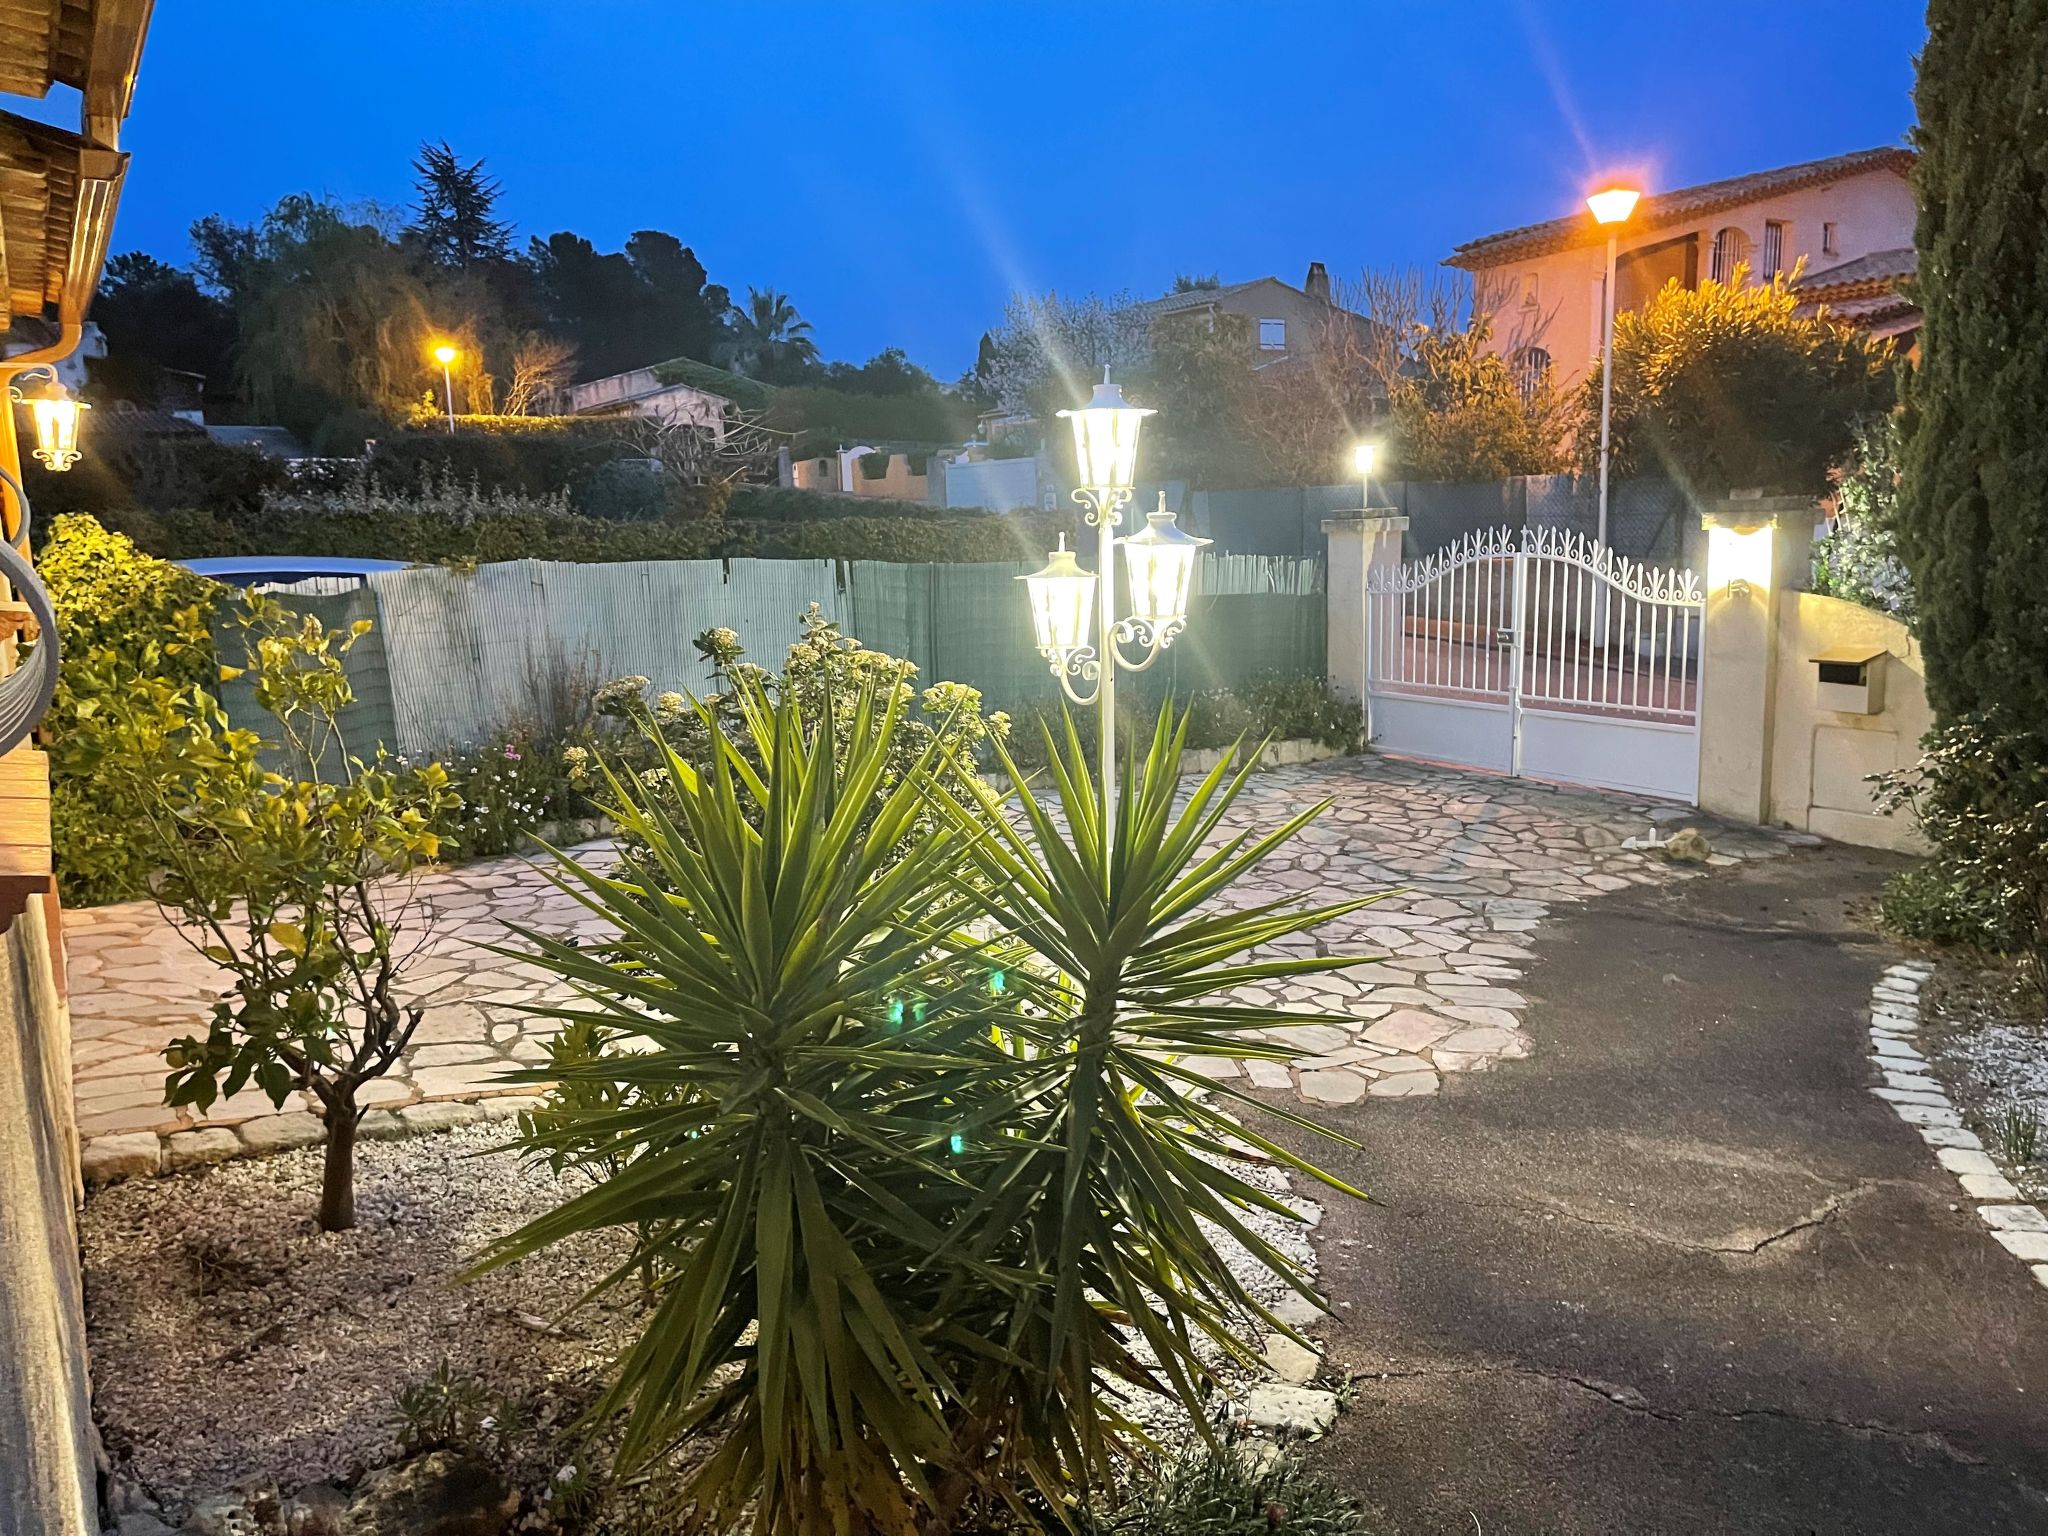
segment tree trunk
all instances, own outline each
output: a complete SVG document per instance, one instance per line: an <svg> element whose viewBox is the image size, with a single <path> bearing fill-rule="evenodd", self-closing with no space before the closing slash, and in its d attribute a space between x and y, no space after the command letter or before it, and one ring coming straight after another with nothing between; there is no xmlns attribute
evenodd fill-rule
<svg viewBox="0 0 2048 1536"><path fill-rule="evenodd" d="M350 1230L355 1224L353 1176L355 1147L359 1115L352 1087L338 1094L327 1106L327 1136L321 1199L318 1217L319 1227L328 1232Z"/></svg>

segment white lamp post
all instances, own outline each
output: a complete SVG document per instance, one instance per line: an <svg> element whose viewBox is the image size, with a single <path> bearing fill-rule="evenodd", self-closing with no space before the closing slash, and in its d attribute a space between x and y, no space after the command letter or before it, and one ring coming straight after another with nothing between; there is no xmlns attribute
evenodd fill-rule
<svg viewBox="0 0 2048 1536"><path fill-rule="evenodd" d="M1602 393L1597 540L1603 546L1607 540L1612 367L1617 251L1617 227L1629 218L1641 195L1638 190L1618 185L1592 193L1586 201L1597 223L1607 230L1605 276L1603 292Z"/></svg>
<svg viewBox="0 0 2048 1536"><path fill-rule="evenodd" d="M1097 533L1097 567L1092 573L1083 569L1062 539L1042 570L1025 576L1037 646L1067 697L1078 705L1097 709L1100 775L1103 780L1106 830L1113 830L1116 804L1115 677L1118 670L1141 671L1151 666L1185 625L1196 555L1208 542L1179 530L1162 493L1143 530L1119 541L1113 534L1132 499L1139 429L1151 410L1130 405L1105 372L1087 407L1058 413L1072 422L1081 486L1072 493ZM1115 618L1115 550L1123 545L1131 612L1125 620ZM1141 659L1126 659L1120 645L1143 645Z"/></svg>
<svg viewBox="0 0 2048 1536"><path fill-rule="evenodd" d="M452 436L456 429L452 387L452 363L459 354L458 349L451 344L443 342L434 348L433 357L442 365L444 376L444 393L448 430Z"/></svg>
<svg viewBox="0 0 2048 1536"><path fill-rule="evenodd" d="M1371 506L1370 495L1370 480L1375 458L1375 445L1362 442L1354 446L1353 455L1354 468L1361 478L1362 486L1362 508L1369 510Z"/></svg>

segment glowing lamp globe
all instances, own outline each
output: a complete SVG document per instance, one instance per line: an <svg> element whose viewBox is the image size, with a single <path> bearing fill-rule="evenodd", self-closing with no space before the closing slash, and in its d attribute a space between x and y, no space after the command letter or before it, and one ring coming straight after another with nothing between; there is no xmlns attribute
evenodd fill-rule
<svg viewBox="0 0 2048 1536"><path fill-rule="evenodd" d="M53 376L19 395L30 411L36 442L34 456L54 472L67 471L79 458L78 440L82 414L89 406L71 397Z"/></svg>
<svg viewBox="0 0 2048 1536"><path fill-rule="evenodd" d="M1597 191L1587 198L1587 204L1597 222L1603 226L1621 223L1628 220L1642 195L1638 190L1622 186L1615 186Z"/></svg>
<svg viewBox="0 0 2048 1536"><path fill-rule="evenodd" d="M1353 460L1355 471L1363 476L1370 476L1373 470L1375 455L1375 446L1369 443L1358 443L1353 450Z"/></svg>
<svg viewBox="0 0 2048 1536"><path fill-rule="evenodd" d="M1067 654L1087 646L1097 577L1079 567L1075 554L1066 548L1065 535L1061 535L1058 549L1049 555L1047 564L1042 570L1016 578L1026 582L1036 643L1041 652L1049 656Z"/></svg>
<svg viewBox="0 0 2048 1536"><path fill-rule="evenodd" d="M1133 484L1140 425L1154 411L1129 405L1118 387L1108 381L1106 369L1104 381L1096 386L1086 408L1059 411L1059 417L1071 420L1075 441L1077 466L1084 486L1098 490L1128 490Z"/></svg>
<svg viewBox="0 0 2048 1536"><path fill-rule="evenodd" d="M1161 492L1156 510L1148 513L1146 528L1119 541L1127 567L1132 617L1148 624L1156 632L1179 628L1185 622L1197 553L1212 541L1192 536L1178 528Z"/></svg>
<svg viewBox="0 0 2048 1536"><path fill-rule="evenodd" d="M445 367L451 364L458 355L458 350L450 344L445 343L435 346L432 354L435 360Z"/></svg>

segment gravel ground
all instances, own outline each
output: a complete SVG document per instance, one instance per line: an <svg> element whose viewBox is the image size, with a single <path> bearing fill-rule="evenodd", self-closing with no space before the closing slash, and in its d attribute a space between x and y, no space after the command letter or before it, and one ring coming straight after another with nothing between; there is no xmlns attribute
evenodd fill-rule
<svg viewBox="0 0 2048 1536"><path fill-rule="evenodd" d="M2048 1022L2005 971L1946 960L1938 970L1924 1024L1931 1061L1962 1113L2015 1185L2031 1200L2048 1200ZM2040 1122L2039 1147L2031 1164L2018 1162L2001 1129L2008 1106Z"/></svg>
<svg viewBox="0 0 2048 1536"><path fill-rule="evenodd" d="M443 1362L505 1394L546 1402L566 1379L586 1388L632 1325L630 1287L574 1314L558 1335L543 1330L623 1255L623 1240L584 1238L465 1284L454 1277L484 1246L580 1189L497 1150L507 1127L488 1125L358 1148L356 1230L323 1235L312 1219L321 1167L318 1149L105 1186L88 1200L82 1223L97 1418L116 1467L156 1499L175 1522L194 1499L260 1477L288 1491L321 1480L356 1482L363 1471L396 1459L392 1414L398 1392ZM1248 1223L1313 1274L1315 1203L1290 1195L1306 1225L1255 1212ZM1300 1324L1312 1313L1232 1242L1220 1250L1258 1298ZM1176 1403L1142 1394L1130 1410L1165 1445L1182 1444L1190 1428ZM1239 1417L1245 1391L1259 1379L1203 1348L1224 1386L1212 1409L1218 1421ZM1234 1172L1271 1192L1288 1194L1286 1174L1265 1164L1239 1164ZM1256 1348L1264 1330L1247 1318L1242 1333Z"/></svg>
<svg viewBox="0 0 2048 1536"><path fill-rule="evenodd" d="M97 1416L114 1464L151 1493L176 1520L190 1500L262 1476L288 1490L321 1479L345 1480L396 1457L392 1419L396 1394L445 1360L499 1390L548 1401L548 1383L586 1376L609 1355L631 1295L580 1310L557 1335L545 1331L622 1252L625 1244L601 1237L571 1242L468 1284L453 1278L485 1245L580 1189L497 1150L509 1126L485 1126L358 1147L356 1230L326 1235L313 1222L321 1163L318 1149L112 1185L92 1195L81 1220Z"/></svg>

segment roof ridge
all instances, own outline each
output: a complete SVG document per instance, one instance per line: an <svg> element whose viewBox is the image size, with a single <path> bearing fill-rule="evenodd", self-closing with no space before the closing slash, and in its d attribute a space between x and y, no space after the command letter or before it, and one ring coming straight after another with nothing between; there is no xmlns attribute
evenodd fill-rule
<svg viewBox="0 0 2048 1536"><path fill-rule="evenodd" d="M1808 182L1884 168L1908 169L1917 161L1917 152L1905 145L1871 147L1646 194L1636 215L1649 227L1655 227L1661 215L1674 218L1701 213ZM1482 258L1498 254L1532 254L1592 241L1596 235L1582 212L1509 229L1461 243L1454 248L1448 264L1458 266L1491 264Z"/></svg>

